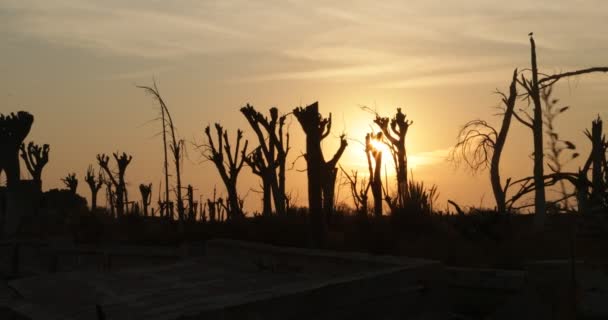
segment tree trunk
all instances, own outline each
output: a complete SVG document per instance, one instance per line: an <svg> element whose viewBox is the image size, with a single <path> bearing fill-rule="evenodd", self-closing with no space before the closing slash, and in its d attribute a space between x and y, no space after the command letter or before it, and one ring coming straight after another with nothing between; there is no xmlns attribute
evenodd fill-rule
<svg viewBox="0 0 608 320"><path fill-rule="evenodd" d="M271 185L269 177L265 174L262 176L263 188L263 215L266 216L270 216L272 213Z"/></svg>
<svg viewBox="0 0 608 320"><path fill-rule="evenodd" d="M546 198L544 184L544 160L543 127L543 118L539 84L538 79L538 72L535 41L531 36L530 40L531 46L531 59L532 73L531 96L534 106L533 136L534 150L534 168L533 168L535 188L535 225L538 230L544 227L546 211Z"/></svg>
<svg viewBox="0 0 608 320"><path fill-rule="evenodd" d="M514 109L517 97L517 69L515 69L510 86L509 94L508 98L504 99L505 107L505 113L503 117L502 125L496 139L491 160L490 173L491 183L497 207L498 213L502 214L506 213L506 195L501 182L500 173L500 158L505 145L512 118L514 113Z"/></svg>
<svg viewBox="0 0 608 320"><path fill-rule="evenodd" d="M374 157L375 161L375 166L373 174L373 180L371 186L372 194L374 198L374 215L377 217L381 217L383 213L382 185L381 177L382 173L382 152L376 152Z"/></svg>

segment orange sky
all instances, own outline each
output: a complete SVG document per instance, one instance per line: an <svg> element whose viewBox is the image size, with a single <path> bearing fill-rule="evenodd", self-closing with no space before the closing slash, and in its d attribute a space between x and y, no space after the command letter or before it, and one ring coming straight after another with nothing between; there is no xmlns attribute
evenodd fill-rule
<svg viewBox="0 0 608 320"><path fill-rule="evenodd" d="M415 165L414 177L439 186L441 208L449 198L464 204L494 206L486 172L473 177L464 170L456 170L445 159L460 127L470 119L485 118L498 125L494 107L500 102L493 90L506 89L512 69L528 67L528 32L535 31L541 68L548 73L598 65L608 65L605 55L608 49L607 1L509 1L509 9L492 1L382 1L274 1L256 2L240 0L213 2L187 1L93 1L61 0L54 1L6 0L0 3L1 27L0 94L3 98L1 113L26 109L37 117L28 140L51 144L51 160L43 175L45 189L61 186L60 178L73 171L81 178L100 152L126 151L135 157L126 177L133 196L139 183L154 183L154 199L162 176L162 153L156 103L135 85L150 85L155 77L174 118L181 137L192 143L202 143L204 126L220 121L231 133L242 127L250 139L248 124L237 110L248 102L263 110L276 105L283 113L318 100L323 114L334 113L334 131L324 144L327 154L333 153L343 131L352 140L341 162L347 168L361 167L366 159L359 143L372 125L372 117L359 107L365 105L387 116L400 106L414 123L408 135L409 152ZM554 94L572 108L557 123L562 136L576 143L584 155L588 147L582 132L597 114L608 119L607 76L593 76L562 83ZM504 159L503 176L523 177L531 173L531 138L525 128L514 125ZM189 143L183 181L195 185L198 193L208 197L215 184L222 191L220 180L210 163L203 163L198 151ZM257 189L258 183L248 168L244 168L240 187L247 209L259 209L259 195L249 189ZM288 188L302 204L306 202L305 175L294 170L288 174ZM294 118L290 128L293 144L289 162L304 152L302 131ZM78 192L88 197L89 191L82 180ZM339 200L350 201L346 189L339 192ZM298 161L294 169L305 168L304 160Z"/></svg>

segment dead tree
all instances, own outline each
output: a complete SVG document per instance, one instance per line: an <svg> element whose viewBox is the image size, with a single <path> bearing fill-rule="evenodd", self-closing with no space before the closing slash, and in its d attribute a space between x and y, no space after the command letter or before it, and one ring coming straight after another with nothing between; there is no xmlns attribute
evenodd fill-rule
<svg viewBox="0 0 608 320"><path fill-rule="evenodd" d="M106 201L109 206L110 214L111 217L115 217L116 209L116 195L113 189L113 184L111 180L107 179L104 178L103 180L106 188Z"/></svg>
<svg viewBox="0 0 608 320"><path fill-rule="evenodd" d="M506 194L510 179L508 179L504 188L500 176L500 160L506 141L512 118L514 114L514 110L517 98L517 90L516 83L518 73L516 69L513 73L508 96L503 93L498 92L502 97L502 101L504 110L501 127L498 131L491 125L485 121L477 119L469 122L463 126L458 135L458 140L450 156L451 159L457 163L463 161L471 169L475 172L489 167L491 184L497 207L497 211L502 214L506 212Z"/></svg>
<svg viewBox="0 0 608 320"><path fill-rule="evenodd" d="M105 172L115 190L114 195L115 193L116 200L115 204L117 216L120 218L124 216L125 210L125 203L128 202L125 179L125 173L128 166L132 160L132 156L130 156L125 153L119 156L118 152L113 154L118 168L117 176L109 169L109 157L104 154L98 154L97 159L100 166Z"/></svg>
<svg viewBox="0 0 608 320"><path fill-rule="evenodd" d="M542 75L538 70L536 47L532 33L530 33L531 57L531 80L522 74L518 82L526 91L525 98L529 98L532 102L533 108L533 115L531 116L523 111L524 115L521 116L516 113L513 114L522 124L531 129L533 137L534 153L534 167L533 171L534 181L534 185L538 187L534 190L535 194L535 224L537 228L542 228L544 224L546 212L546 197L544 185L544 164L543 119L541 96L541 90L554 84L562 79L584 74L600 72L608 72L608 67L595 67L551 75Z"/></svg>
<svg viewBox="0 0 608 320"><path fill-rule="evenodd" d="M289 151L289 133L284 132L284 128L287 115L279 116L277 108L270 108L270 119L254 109L254 107L249 104L241 108L241 112L250 124L257 136L259 143L259 154L255 154L256 158L250 160L256 160L257 169L265 169L254 173L258 175L262 178L265 197L270 197L270 190L274 200L275 210L277 214L282 215L286 212L286 198L285 183L286 163L287 155Z"/></svg>
<svg viewBox="0 0 608 320"><path fill-rule="evenodd" d="M298 107L293 110L294 115L300 124L306 136L306 153L305 157L307 165L309 208L313 230L313 238L320 244L324 243L327 226L327 221L331 216L333 211L335 183L337 172L336 166L347 145L347 142L344 135L340 136L340 147L330 161L325 160L320 143L330 134L332 123L331 112L328 118L323 118L319 112L318 101L306 107Z"/></svg>
<svg viewBox="0 0 608 320"><path fill-rule="evenodd" d="M95 211L97 207L97 198L98 192L102 186L104 182L102 173L100 171L97 178L95 176L95 172L92 166L89 166L85 177L85 181L88 185L91 191L91 211Z"/></svg>
<svg viewBox="0 0 608 320"><path fill-rule="evenodd" d="M340 168L347 180L348 180L349 188L355 207L357 213L363 216L367 216L369 211L368 197L369 191L371 186L368 180L362 179L359 183L358 171L352 170L350 174L340 166Z"/></svg>
<svg viewBox="0 0 608 320"><path fill-rule="evenodd" d="M42 173L43 169L49 161L49 152L50 148L48 144L45 144L42 146L37 145L30 141L27 146L23 143L21 144L20 149L21 153L20 154L25 164L27 169L32 177L33 181L37 184L38 187L41 191L42 185Z"/></svg>
<svg viewBox="0 0 608 320"><path fill-rule="evenodd" d="M9 115L0 114L0 174L4 171L6 176L7 188L16 188L20 180L19 149L27 135L29 134L34 118L31 114L21 111L16 114L12 113Z"/></svg>
<svg viewBox="0 0 608 320"><path fill-rule="evenodd" d="M262 153L261 147L257 147L254 151L244 158L245 163L249 166L254 174L260 177L262 181L263 203L263 215L267 216L272 213L272 184L271 180L273 179L274 172L274 168L269 166L266 162L264 157Z"/></svg>
<svg viewBox="0 0 608 320"><path fill-rule="evenodd" d="M184 139L177 139L174 124L171 115L166 104L162 98L155 83L154 83L153 87L139 86L154 97L158 102L161 108L161 114L163 125L163 138L165 157L165 167L166 197L165 201L169 203L169 191L167 155L167 142L166 140L167 126L172 138L169 148L172 154L176 172L176 199L179 222L183 222L184 218L185 209L182 196L181 173L181 161L183 156L184 144Z"/></svg>
<svg viewBox="0 0 608 320"><path fill-rule="evenodd" d="M608 150L608 142L603 132L603 122L599 117L592 122L592 126L591 131L586 130L585 134L591 142L592 146L590 154L582 170L580 170L580 179L587 181L587 186L583 185L584 190L580 190L579 196L579 211L584 212L596 212L604 210L608 207L608 164L606 154ZM591 168L591 180L589 183L587 175ZM587 192L590 186L591 192ZM581 201L584 205L580 205Z"/></svg>
<svg viewBox="0 0 608 320"><path fill-rule="evenodd" d="M406 115L402 113L401 108L397 108L397 112L393 118L391 119L377 115L374 121L381 130L388 142L387 144L391 151L395 163L396 169L398 187L397 202L398 206L403 208L407 199L408 167L407 159L406 140L406 136L409 128L413 123L413 121L407 120Z"/></svg>
<svg viewBox="0 0 608 320"><path fill-rule="evenodd" d="M194 201L194 189L192 185L188 185L187 188L187 204L188 202L187 211L187 219L192 222L196 220L198 204L198 202Z"/></svg>
<svg viewBox="0 0 608 320"><path fill-rule="evenodd" d="M75 195L77 190L78 182L79 182L77 178L75 173L70 173L72 174L68 174L65 178L62 178L61 180L69 190L71 193Z"/></svg>
<svg viewBox="0 0 608 320"><path fill-rule="evenodd" d="M368 133L365 139L365 149L368 166L369 176L369 181L374 201L374 216L381 217L383 212L382 182L381 176L382 172L382 151L373 146L373 141L377 141L379 143L383 143L383 138L382 131L376 134Z"/></svg>
<svg viewBox="0 0 608 320"><path fill-rule="evenodd" d="M148 209L151 203L152 191L152 185L151 183L149 184L140 184L139 187L140 192L142 200L143 212L144 216L148 216Z"/></svg>
<svg viewBox="0 0 608 320"><path fill-rule="evenodd" d="M238 196L237 187L237 182L238 176L243 166L246 156L246 151L249 143L246 139L241 150L241 143L243 139L243 131L237 130L236 144L233 152L227 133L220 124L216 123L215 126L217 143L215 143L209 125L205 129L205 133L209 144L204 145L203 156L214 163L226 188L228 196L226 209L229 220L231 219L243 216L241 202Z"/></svg>

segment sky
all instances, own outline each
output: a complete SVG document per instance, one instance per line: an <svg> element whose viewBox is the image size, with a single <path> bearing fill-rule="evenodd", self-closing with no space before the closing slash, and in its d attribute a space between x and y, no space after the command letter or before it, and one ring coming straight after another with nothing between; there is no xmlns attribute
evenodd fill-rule
<svg viewBox="0 0 608 320"><path fill-rule="evenodd" d="M362 109L362 105L388 117L400 106L414 123L408 132L407 142L414 179L437 185L440 193L439 207L444 209L448 198L467 206L494 206L487 171L473 175L445 160L463 123L478 117L499 125L497 89L506 92L513 69L529 67L529 32L534 31L541 70L547 74L593 66L606 66L608 46L608 2L600 0L539 1L372 1L268 0L181 1L3 0L0 4L0 53L0 78L1 114L25 109L36 117L28 141L51 144L51 159L43 174L44 189L62 187L61 178L74 171L82 181L77 192L88 198L90 192L82 180L89 164L95 164L96 153L124 152L134 155L126 175L132 195L140 183L154 183L153 193L156 200L162 175L162 148L157 103L136 85L151 85L154 79L171 112L180 137L187 142L187 156L184 162L184 183L194 185L196 194L207 198L215 187L224 193L220 178L210 162L205 162L196 146L204 142L203 127L219 121L233 136L237 128L243 129L252 146L257 143L239 109L249 102L261 111L276 106L284 114L318 100L322 114L333 113L334 129L323 145L327 158L338 148L340 134L345 133L350 143L340 163L347 169L365 170L365 157L361 143L366 133L373 129L373 115ZM583 155L590 148L582 132L598 114L608 119L607 75L593 75L562 82L554 91L561 104L572 106L556 123L561 135L576 144ZM514 123L507 145L502 168L504 177L524 177L531 174L531 137L528 129ZM305 152L303 132L294 117L289 119L292 147L288 161L296 163L288 174L288 190L301 205L306 203L305 162L297 157ZM238 185L248 211L260 208L259 181L245 167ZM338 192L338 201L350 202L347 188ZM574 161L567 168L574 169L581 163ZM524 101L517 108L527 108Z"/></svg>

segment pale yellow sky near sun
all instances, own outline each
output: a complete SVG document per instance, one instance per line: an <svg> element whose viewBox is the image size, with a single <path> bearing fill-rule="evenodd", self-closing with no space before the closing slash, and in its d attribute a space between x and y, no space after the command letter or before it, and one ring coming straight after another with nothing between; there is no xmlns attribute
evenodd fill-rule
<svg viewBox="0 0 608 320"><path fill-rule="evenodd" d="M365 158L360 142L372 127L372 116L360 108L365 105L388 117L400 106L414 123L407 138L415 178L439 185L441 209L449 198L464 204L494 206L486 171L474 177L444 161L460 127L469 120L482 117L498 125L495 115L499 99L492 91L507 88L511 70L529 66L528 32L534 31L542 71L549 73L607 64L608 38L608 2L600 0L556 1L393 1L255 1L237 0L215 1L177 1L5 0L0 3L0 53L0 79L1 113L26 109L37 117L28 141L51 144L51 159L43 177L45 189L61 187L60 178L73 171L82 179L88 165L94 163L97 152L126 151L135 157L126 177L133 196L140 183L154 183L154 199L162 176L162 152L156 103L135 85L150 85L155 78L182 137L189 143L184 166L184 182L194 184L197 194L208 197L216 184L220 193L224 190L212 164L203 162L194 144L203 142L203 127L220 121L233 135L237 128L243 128L254 146L255 142L239 108L249 102L262 111L276 105L283 113L318 100L322 114L333 113L334 131L324 144L326 155L334 154L340 133L346 133L350 144L341 162L344 167L364 170ZM556 123L563 137L575 142L584 155L589 148L582 132L597 114L608 120L608 75L573 79L560 85L554 94L572 108ZM522 177L530 174L531 137L526 129L514 124L503 162L503 177ZM239 185L248 210L260 208L258 181L245 167ZM306 176L296 170L306 167L301 159L288 175L288 188L302 205L306 200ZM290 163L304 152L302 131L295 119L289 120L293 145L289 159ZM78 192L88 198L89 191L82 180ZM339 201L351 201L345 188L339 194Z"/></svg>

